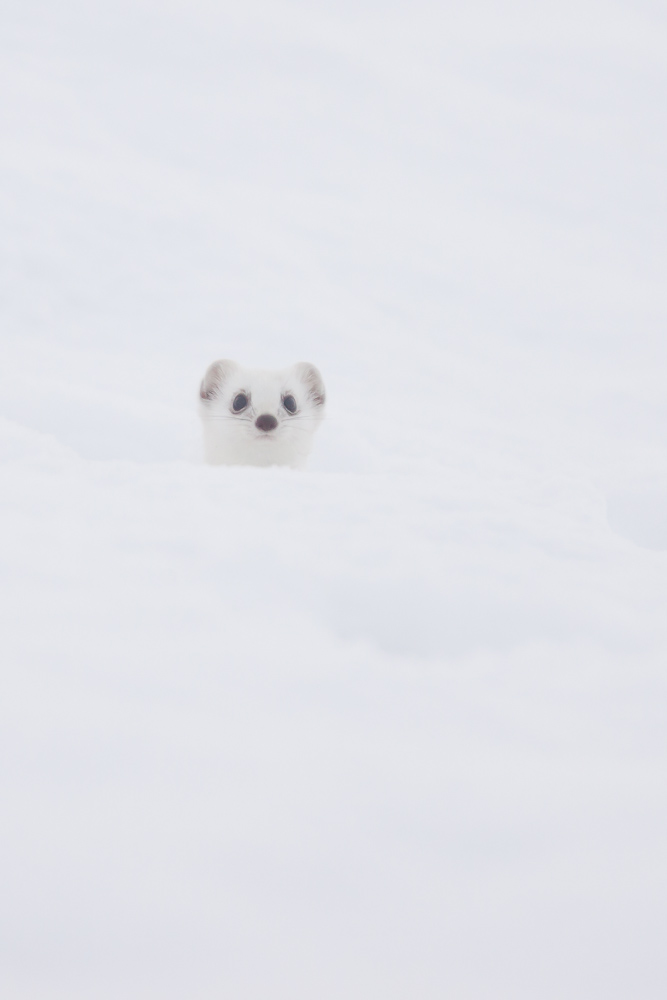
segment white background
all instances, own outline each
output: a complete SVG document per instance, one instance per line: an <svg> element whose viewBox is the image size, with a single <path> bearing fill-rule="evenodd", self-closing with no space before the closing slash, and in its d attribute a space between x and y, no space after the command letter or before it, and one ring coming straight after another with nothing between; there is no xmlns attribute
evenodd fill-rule
<svg viewBox="0 0 667 1000"><path fill-rule="evenodd" d="M0 42L0 330L1 678L0 987L11 1000L273 1000L656 1000L665 996L667 539L666 293L667 15L658 3L394 3L32 2L4 4ZM197 384L208 362L223 355L260 367L314 361L326 380L330 407L308 471L205 468L198 457Z"/></svg>

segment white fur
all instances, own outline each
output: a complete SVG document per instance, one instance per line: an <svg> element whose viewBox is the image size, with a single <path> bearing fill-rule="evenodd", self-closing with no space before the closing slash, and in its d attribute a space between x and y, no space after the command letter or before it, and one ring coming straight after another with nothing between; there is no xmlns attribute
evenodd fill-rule
<svg viewBox="0 0 667 1000"><path fill-rule="evenodd" d="M220 360L210 365L202 381L200 391L200 415L202 419L205 459L210 464L270 466L279 465L298 467L304 464L311 449L314 434L323 416L325 392L320 374L314 365L299 363L287 369L276 371L243 368L234 361ZM273 416L278 426L267 431L257 428L256 419L264 415ZM235 399L241 392L249 398L248 406L243 412L235 413L232 407ZM298 408L294 414L288 412L282 401L290 395L294 397Z"/></svg>

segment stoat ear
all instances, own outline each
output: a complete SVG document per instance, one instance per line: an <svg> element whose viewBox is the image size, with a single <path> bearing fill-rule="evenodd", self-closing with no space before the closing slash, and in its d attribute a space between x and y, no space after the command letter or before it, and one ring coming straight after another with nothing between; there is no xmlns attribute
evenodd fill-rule
<svg viewBox="0 0 667 1000"><path fill-rule="evenodd" d="M212 400L219 394L226 380L233 371L238 367L235 362L227 359L220 359L210 364L202 380L200 387L200 396L202 400Z"/></svg>
<svg viewBox="0 0 667 1000"><path fill-rule="evenodd" d="M325 389L321 374L315 366L309 363L303 362L299 362L293 367L302 383L306 386L310 400L314 404L318 406L324 405L326 397Z"/></svg>

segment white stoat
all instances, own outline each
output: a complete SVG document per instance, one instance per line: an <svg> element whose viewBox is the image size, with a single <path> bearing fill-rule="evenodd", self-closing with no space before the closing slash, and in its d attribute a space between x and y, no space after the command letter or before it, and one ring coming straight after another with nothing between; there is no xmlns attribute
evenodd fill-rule
<svg viewBox="0 0 667 1000"><path fill-rule="evenodd" d="M214 361L208 368L200 385L200 413L203 425L205 460L211 464L268 466L281 465L296 467L303 465L311 449L313 436L324 414L325 391L320 372L311 364L300 362L287 369L277 371L246 369L229 359Z"/></svg>

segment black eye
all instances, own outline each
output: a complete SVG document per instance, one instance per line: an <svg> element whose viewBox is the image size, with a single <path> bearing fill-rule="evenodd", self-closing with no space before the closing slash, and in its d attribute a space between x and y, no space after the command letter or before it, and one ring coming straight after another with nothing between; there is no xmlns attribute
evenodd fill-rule
<svg viewBox="0 0 667 1000"><path fill-rule="evenodd" d="M248 405L249 400L245 393L238 393L235 397L232 404L232 408L234 412L240 412L245 409Z"/></svg>
<svg viewBox="0 0 667 1000"><path fill-rule="evenodd" d="M283 397L283 405L288 412L292 414L296 412L297 408L297 404L295 398L289 394Z"/></svg>

